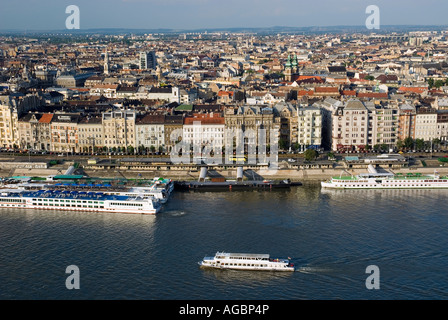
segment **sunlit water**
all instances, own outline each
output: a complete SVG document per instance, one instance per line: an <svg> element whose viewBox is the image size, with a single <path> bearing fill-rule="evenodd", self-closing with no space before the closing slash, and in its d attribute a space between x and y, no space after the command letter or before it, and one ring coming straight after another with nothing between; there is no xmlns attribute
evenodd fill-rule
<svg viewBox="0 0 448 320"><path fill-rule="evenodd" d="M175 193L157 216L128 215L124 214L35 211L0 208L0 299L271 299L448 299L448 278L445 273L448 262L448 212L446 208L447 190L363 190L326 192L314 187L303 186L286 191L223 192L219 193ZM197 263L205 256L214 255L216 251L266 253L279 258L291 257L298 271L291 273L209 270L199 268ZM64 284L68 275L65 271L68 265L77 265L80 271L80 290L68 290ZM366 289L366 268L375 264L380 270L380 290Z"/></svg>

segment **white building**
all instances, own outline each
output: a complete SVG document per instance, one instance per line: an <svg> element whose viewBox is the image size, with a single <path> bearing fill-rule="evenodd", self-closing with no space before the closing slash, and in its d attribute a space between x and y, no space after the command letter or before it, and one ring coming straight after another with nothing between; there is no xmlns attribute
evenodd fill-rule
<svg viewBox="0 0 448 320"><path fill-rule="evenodd" d="M176 102L180 104L180 89L177 87L153 87L148 91L147 95L147 99L158 100L165 100L169 102Z"/></svg>
<svg viewBox="0 0 448 320"><path fill-rule="evenodd" d="M218 114L211 113L207 114L195 114L184 119L183 132L183 142L200 147L207 145L214 148L214 150L221 150L225 145L224 135L225 129L225 118Z"/></svg>
<svg viewBox="0 0 448 320"><path fill-rule="evenodd" d="M342 150L364 149L368 142L369 111L365 104L356 99L351 99L344 105L337 107L332 119L332 150Z"/></svg>
<svg viewBox="0 0 448 320"><path fill-rule="evenodd" d="M369 127L368 144L373 147L376 145L386 145L390 148L395 146L398 138L398 107L389 106L385 107L381 106L373 106L370 108L369 123Z"/></svg>
<svg viewBox="0 0 448 320"><path fill-rule="evenodd" d="M136 123L135 127L136 135L136 148L140 151L146 150L147 151L165 151L165 133L164 129L165 115L160 115L147 114L136 118Z"/></svg>
<svg viewBox="0 0 448 320"><path fill-rule="evenodd" d="M157 64L155 53L154 51L148 51L150 52L143 51L139 53L139 58L138 62L139 66L139 69L144 70L151 69L155 69Z"/></svg>
<svg viewBox="0 0 448 320"><path fill-rule="evenodd" d="M437 113L435 109L427 108L421 108L417 110L416 119L415 135L415 139L422 139L425 141L431 141L432 139L439 138L437 124Z"/></svg>
<svg viewBox="0 0 448 320"><path fill-rule="evenodd" d="M312 146L316 148L320 148L322 143L322 116L321 109L317 107L309 106L304 107L300 106L297 109L297 128L298 132L297 139L298 144L302 146Z"/></svg>

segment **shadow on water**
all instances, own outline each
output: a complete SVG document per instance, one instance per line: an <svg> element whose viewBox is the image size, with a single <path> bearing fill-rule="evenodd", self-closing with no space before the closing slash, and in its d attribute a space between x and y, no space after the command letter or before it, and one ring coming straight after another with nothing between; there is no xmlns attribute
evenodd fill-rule
<svg viewBox="0 0 448 320"><path fill-rule="evenodd" d="M200 268L206 278L213 278L219 281L223 282L227 284L263 285L267 284L274 281L285 280L291 279L295 272L283 272L267 271L263 271L229 270L231 269L225 270L220 269Z"/></svg>

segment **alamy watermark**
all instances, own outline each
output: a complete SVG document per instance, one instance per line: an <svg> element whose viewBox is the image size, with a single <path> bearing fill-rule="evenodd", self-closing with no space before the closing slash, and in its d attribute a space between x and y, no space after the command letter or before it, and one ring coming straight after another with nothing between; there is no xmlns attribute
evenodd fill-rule
<svg viewBox="0 0 448 320"><path fill-rule="evenodd" d="M70 290L75 289L80 289L80 272L79 268L75 265L69 265L66 269L65 273L71 275L67 277L65 282L66 288Z"/></svg>
<svg viewBox="0 0 448 320"><path fill-rule="evenodd" d="M378 266L374 265L368 265L365 272L370 275L367 277L365 282L366 288L370 290L375 289L377 290L380 289L380 270Z"/></svg>
<svg viewBox="0 0 448 320"><path fill-rule="evenodd" d="M366 28L370 30L375 29L380 29L380 10L378 6L374 5L369 5L366 9L365 14L370 14L367 18L365 22L365 24Z"/></svg>
<svg viewBox="0 0 448 320"><path fill-rule="evenodd" d="M176 142L175 146L171 149L170 156L171 162L175 164L186 163L191 163L211 165L230 165L235 164L266 165L269 170L278 170L278 135L273 129L269 133L269 137L266 129L260 128L256 130L252 129L235 129L221 128L220 131L215 128L204 126L198 121L193 123L188 129L174 129L170 136L171 141Z"/></svg>
<svg viewBox="0 0 448 320"><path fill-rule="evenodd" d="M70 15L66 18L65 25L67 29L80 29L80 10L78 6L74 5L70 5L66 7L65 13Z"/></svg>

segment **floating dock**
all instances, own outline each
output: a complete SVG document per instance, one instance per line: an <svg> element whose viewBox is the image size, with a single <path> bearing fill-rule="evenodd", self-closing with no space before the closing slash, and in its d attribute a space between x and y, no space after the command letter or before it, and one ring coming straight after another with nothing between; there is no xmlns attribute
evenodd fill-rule
<svg viewBox="0 0 448 320"><path fill-rule="evenodd" d="M286 189L295 186L299 186L303 184L299 182L292 182L288 179L278 181L270 180L243 180L243 174L244 172L242 167L238 167L236 180L226 180L223 178L212 178L211 181L207 179L207 167L202 167L197 181L175 181L174 186L176 190L186 191L193 190L219 191L230 190L230 191L234 190L263 189L267 190L276 189Z"/></svg>
<svg viewBox="0 0 448 320"><path fill-rule="evenodd" d="M299 182L290 182L289 180L275 181L244 181L228 180L223 182L203 181L176 181L174 184L175 190L186 191L204 190L205 191L225 191L257 189L260 190L285 189L295 186L299 186L303 184Z"/></svg>

